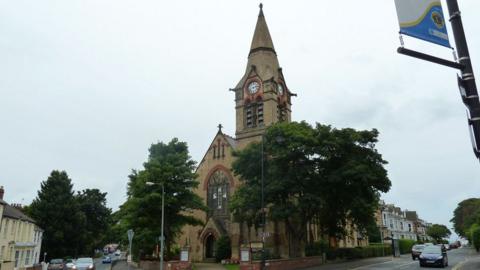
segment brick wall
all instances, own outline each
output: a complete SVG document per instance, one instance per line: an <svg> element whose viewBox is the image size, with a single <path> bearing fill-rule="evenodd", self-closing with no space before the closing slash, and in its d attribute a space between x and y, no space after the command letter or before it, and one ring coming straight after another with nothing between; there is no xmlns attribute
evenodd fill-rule
<svg viewBox="0 0 480 270"><path fill-rule="evenodd" d="M164 262L164 269L167 270L191 270L192 268L191 264L190 262L176 261L167 261L169 262ZM159 268L159 262L157 261L140 261L139 266L140 269L147 270L158 270Z"/></svg>
<svg viewBox="0 0 480 270"><path fill-rule="evenodd" d="M291 259L269 260L266 261L265 265L267 270L290 270L309 267L319 265L323 263L321 255L320 257L316 256L317 257L308 257ZM241 262L240 266L240 270L261 270L261 262L257 261L251 262Z"/></svg>

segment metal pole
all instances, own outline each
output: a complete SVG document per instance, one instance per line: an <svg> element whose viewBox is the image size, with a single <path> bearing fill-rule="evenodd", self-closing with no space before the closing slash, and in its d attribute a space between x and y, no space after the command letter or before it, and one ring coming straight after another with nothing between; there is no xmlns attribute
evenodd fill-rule
<svg viewBox="0 0 480 270"><path fill-rule="evenodd" d="M160 270L163 270L163 266L164 244L164 239L165 241L164 232L164 198L165 196L164 185L162 182L162 207L161 226L161 241L160 260Z"/></svg>
<svg viewBox="0 0 480 270"><path fill-rule="evenodd" d="M477 144L480 144L480 104L471 61L468 48L460 12L457 0L446 0L450 16L450 20L454 37L459 60L460 64L466 66L461 71L462 80L464 81L466 94L467 97L474 97L468 99L467 107L469 108L471 120L471 123L473 127L474 136Z"/></svg>
<svg viewBox="0 0 480 270"><path fill-rule="evenodd" d="M262 231L262 251L261 270L265 269L265 234L266 220L264 210L264 139L265 135L263 134L262 133L261 150L261 208L263 228Z"/></svg>

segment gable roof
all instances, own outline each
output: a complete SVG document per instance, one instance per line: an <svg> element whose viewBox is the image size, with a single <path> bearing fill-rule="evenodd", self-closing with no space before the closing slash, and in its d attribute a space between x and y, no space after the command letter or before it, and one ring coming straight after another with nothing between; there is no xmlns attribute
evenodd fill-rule
<svg viewBox="0 0 480 270"><path fill-rule="evenodd" d="M4 206L3 217L7 217L20 220L27 221L34 223L35 223L35 220L34 220L16 208L7 204Z"/></svg>
<svg viewBox="0 0 480 270"><path fill-rule="evenodd" d="M215 143L215 137L216 139L219 135L224 138L227 143L235 150L237 147L237 143L236 139L231 136L228 135L223 133L221 129L220 128L215 136L214 136L205 153L201 160L199 162L196 169L197 171L198 169L205 159L206 156L209 151L211 146Z"/></svg>

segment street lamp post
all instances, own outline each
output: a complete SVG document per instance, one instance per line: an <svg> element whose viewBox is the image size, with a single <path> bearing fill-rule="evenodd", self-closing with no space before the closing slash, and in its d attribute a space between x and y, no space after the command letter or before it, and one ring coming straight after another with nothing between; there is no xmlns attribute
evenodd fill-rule
<svg viewBox="0 0 480 270"><path fill-rule="evenodd" d="M261 203L262 225L262 249L261 266L261 270L265 269L265 233L266 221L264 205L264 143L265 135L262 135L261 146Z"/></svg>
<svg viewBox="0 0 480 270"><path fill-rule="evenodd" d="M265 165L264 152L264 146L265 134L262 134L261 147L261 202L262 226L262 247L261 268L262 270L265 269L265 242L266 234L265 230L266 226L266 217L264 193L264 169ZM276 142L278 143L282 143L285 139L281 136L277 136L276 138Z"/></svg>
<svg viewBox="0 0 480 270"><path fill-rule="evenodd" d="M164 202L165 194L164 185L163 183L161 184L162 190L162 203L161 207L162 211L161 218L161 231L160 242L161 246L160 251L160 270L163 270L163 266L164 258L163 260L164 250L164 239L165 241L164 232L164 218L165 220L164 213L164 208L165 200ZM150 182L146 182L146 185L151 186L155 185L157 183Z"/></svg>

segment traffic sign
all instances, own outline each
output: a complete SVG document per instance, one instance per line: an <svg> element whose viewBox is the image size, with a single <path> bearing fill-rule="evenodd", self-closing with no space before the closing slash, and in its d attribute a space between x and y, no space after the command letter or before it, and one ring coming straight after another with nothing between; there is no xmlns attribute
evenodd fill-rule
<svg viewBox="0 0 480 270"><path fill-rule="evenodd" d="M127 232L129 242L131 243L134 235L134 231L131 229L130 228Z"/></svg>

